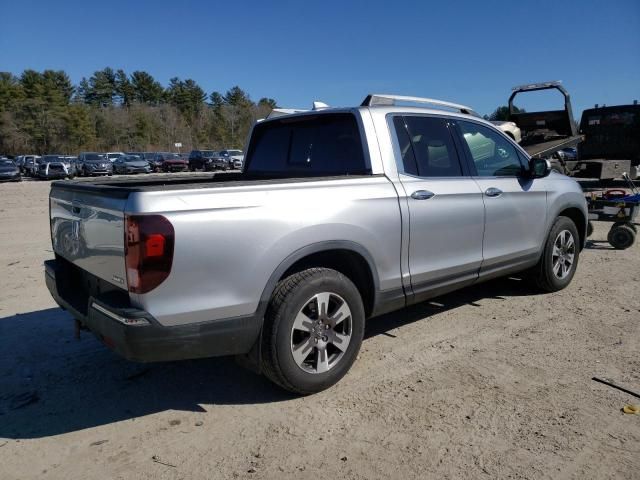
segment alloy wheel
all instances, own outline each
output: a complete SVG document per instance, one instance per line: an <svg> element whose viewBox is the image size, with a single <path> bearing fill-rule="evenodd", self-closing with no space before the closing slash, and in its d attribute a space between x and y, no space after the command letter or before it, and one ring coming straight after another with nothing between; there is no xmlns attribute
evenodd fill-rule
<svg viewBox="0 0 640 480"><path fill-rule="evenodd" d="M553 245L552 258L553 272L556 277L560 279L566 278L570 273L573 267L576 250L576 245L572 233L567 230L562 230L557 236Z"/></svg>
<svg viewBox="0 0 640 480"><path fill-rule="evenodd" d="M350 308L344 299L335 293L327 292L321 292L308 299L298 313L294 321L291 333L291 353L296 364L305 372L315 374L327 372L340 362L348 348L352 334L352 316Z"/></svg>

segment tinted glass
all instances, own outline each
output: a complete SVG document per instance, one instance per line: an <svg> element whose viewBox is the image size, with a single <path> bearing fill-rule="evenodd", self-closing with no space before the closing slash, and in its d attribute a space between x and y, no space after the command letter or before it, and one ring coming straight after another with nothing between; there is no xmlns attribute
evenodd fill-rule
<svg viewBox="0 0 640 480"><path fill-rule="evenodd" d="M476 167L478 176L515 176L521 174L524 168L516 149L509 141L500 134L485 126L470 122L462 121L458 121L466 144Z"/></svg>
<svg viewBox="0 0 640 480"><path fill-rule="evenodd" d="M52 155L48 155L43 157L43 161L46 162L58 162L63 160L58 156Z"/></svg>
<svg viewBox="0 0 640 480"><path fill-rule="evenodd" d="M280 174L300 174L308 176L329 175L364 174L370 173L365 158L357 123L353 115L336 113L285 119L261 123L255 127L247 159L247 171L251 173Z"/></svg>
<svg viewBox="0 0 640 480"><path fill-rule="evenodd" d="M408 150L403 155L403 161L409 168L406 173L416 174L421 177L453 177L462 175L462 171L455 146L445 120L440 118L412 116L406 116L404 120L406 131L404 143L406 149L407 133L415 163L415 169L411 171L411 155ZM396 129L400 128L396 124Z"/></svg>
<svg viewBox="0 0 640 480"><path fill-rule="evenodd" d="M394 124L398 139L403 164L405 173L412 175L418 176L418 170L409 135L407 131L403 117L394 117Z"/></svg>
<svg viewBox="0 0 640 480"><path fill-rule="evenodd" d="M97 154L86 154L84 158L89 161L98 161L103 160L103 157L101 155Z"/></svg>
<svg viewBox="0 0 640 480"><path fill-rule="evenodd" d="M4 166L5 167L10 166L14 166L13 162L9 160L1 159L0 160L0 166Z"/></svg>
<svg viewBox="0 0 640 480"><path fill-rule="evenodd" d="M210 158L214 156L216 152L214 151L202 151L202 156L206 158Z"/></svg>

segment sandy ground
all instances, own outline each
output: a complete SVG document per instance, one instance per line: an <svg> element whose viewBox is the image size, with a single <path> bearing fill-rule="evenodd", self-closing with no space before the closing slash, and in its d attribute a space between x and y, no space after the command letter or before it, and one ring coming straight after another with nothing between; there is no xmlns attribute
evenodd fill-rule
<svg viewBox="0 0 640 480"><path fill-rule="evenodd" d="M397 478L640 479L640 415L621 414L621 407L640 400L590 380L593 375L606 378L640 392L640 244L625 251L613 251L605 241L608 224L598 224L571 286L561 293L540 295L518 279L499 280L452 294L427 304L370 321L360 357L347 377L331 390L305 398L293 398L226 358L147 365L133 364L120 359L86 333L76 342L70 315L56 307L43 284L42 261L52 257L47 219L48 182L0 184L0 479L36 478L71 479L357 478Z"/></svg>

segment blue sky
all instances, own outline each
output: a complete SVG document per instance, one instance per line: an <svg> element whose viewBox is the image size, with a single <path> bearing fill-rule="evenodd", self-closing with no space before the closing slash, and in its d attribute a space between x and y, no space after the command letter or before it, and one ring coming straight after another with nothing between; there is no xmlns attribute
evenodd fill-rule
<svg viewBox="0 0 640 480"><path fill-rule="evenodd" d="M18 74L24 69L65 69L74 82L105 66L150 72L165 86L171 77L194 78L207 92L224 91L237 83L255 99L266 96L275 98L282 107L308 107L315 98L337 106L357 105L367 93L394 93L439 98L467 104L482 113L490 113L496 106L506 103L512 85L560 79L571 93L576 115L595 103L612 105L640 100L640 0L578 1L549 0L473 1L296 1L119 1L96 2L71 0L65 2L0 0L0 69ZM529 110L552 106L557 96L543 95L520 103Z"/></svg>

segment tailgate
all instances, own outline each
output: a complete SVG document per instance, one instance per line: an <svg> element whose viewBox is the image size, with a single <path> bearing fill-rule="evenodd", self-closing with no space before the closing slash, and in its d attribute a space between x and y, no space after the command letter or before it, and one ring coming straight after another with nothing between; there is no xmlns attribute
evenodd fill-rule
<svg viewBox="0 0 640 480"><path fill-rule="evenodd" d="M113 196L76 190L53 184L50 193L50 214L52 243L54 252L80 268L118 287L126 288L126 277L124 247L124 211L127 200L126 196Z"/></svg>

